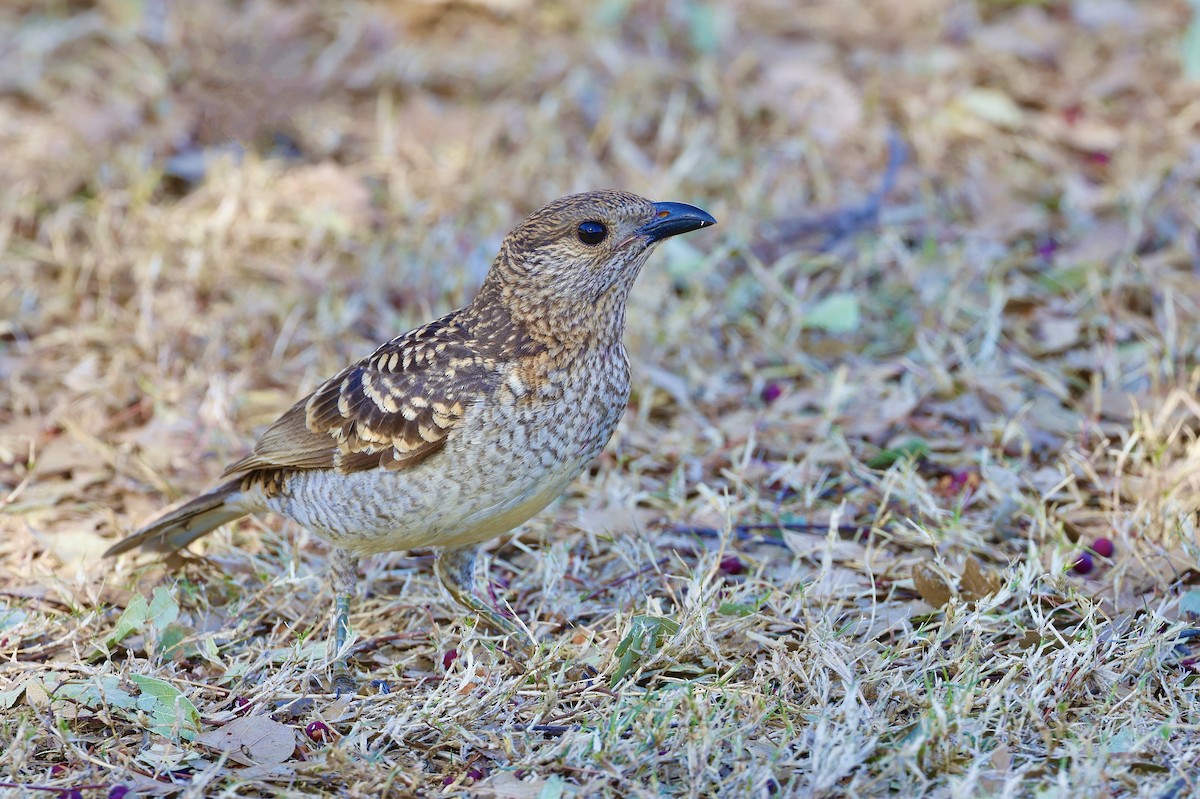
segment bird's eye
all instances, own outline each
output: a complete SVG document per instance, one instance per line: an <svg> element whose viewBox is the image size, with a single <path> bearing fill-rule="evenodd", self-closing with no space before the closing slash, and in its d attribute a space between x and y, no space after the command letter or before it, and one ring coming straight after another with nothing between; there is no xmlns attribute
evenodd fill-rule
<svg viewBox="0 0 1200 799"><path fill-rule="evenodd" d="M596 245L603 241L606 237L608 232L605 225L597 221L585 221L578 226L577 233L579 240L583 243L589 245Z"/></svg>

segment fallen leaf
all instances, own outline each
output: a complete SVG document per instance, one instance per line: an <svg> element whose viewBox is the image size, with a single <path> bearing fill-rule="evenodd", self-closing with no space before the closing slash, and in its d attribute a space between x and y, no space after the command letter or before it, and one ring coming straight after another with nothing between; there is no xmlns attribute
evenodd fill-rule
<svg viewBox="0 0 1200 799"><path fill-rule="evenodd" d="M1002 743L995 748L992 753L990 759L992 764L998 771L1007 772L1011 766L1012 760L1012 754L1010 748L1006 745Z"/></svg>
<svg viewBox="0 0 1200 799"><path fill-rule="evenodd" d="M977 600L994 593L1000 588L1001 582L999 576L990 570L985 569L974 556L969 556L966 561L960 582L960 589L963 597L968 600Z"/></svg>
<svg viewBox="0 0 1200 799"><path fill-rule="evenodd" d="M925 602L934 607L940 608L948 603L954 592L950 582L932 563L922 562L913 566L913 580L917 591Z"/></svg>
<svg viewBox="0 0 1200 799"><path fill-rule="evenodd" d="M112 633L108 637L106 642L110 645L121 641L133 632L141 630L146 621L149 609L149 604L144 595L138 594L133 596L122 614L118 619Z"/></svg>
<svg viewBox="0 0 1200 799"><path fill-rule="evenodd" d="M177 733L185 739L193 738L199 725L200 715L198 710L191 700L167 681L142 675L134 674L130 678L141 690L142 696L138 698L137 707L142 710L151 714L152 731L165 737L173 737Z"/></svg>
<svg viewBox="0 0 1200 799"><path fill-rule="evenodd" d="M1200 618L1200 590L1190 590L1181 597L1180 604L1180 611L1190 616Z"/></svg>
<svg viewBox="0 0 1200 799"><path fill-rule="evenodd" d="M247 716L237 718L218 729L207 731L196 736L196 741L210 748L227 753L240 763L262 765L283 763L290 758L295 748L295 730L266 716Z"/></svg>

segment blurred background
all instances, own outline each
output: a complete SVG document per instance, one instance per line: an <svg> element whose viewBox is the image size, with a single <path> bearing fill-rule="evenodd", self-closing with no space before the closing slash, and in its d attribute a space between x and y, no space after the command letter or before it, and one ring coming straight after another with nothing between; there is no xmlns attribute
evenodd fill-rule
<svg viewBox="0 0 1200 799"><path fill-rule="evenodd" d="M0 579L12 613L0 628L50 661L71 661L73 641L102 635L131 594L94 556L164 503L201 489L292 401L354 357L473 296L505 232L530 211L567 192L612 187L707 208L720 227L663 245L634 289L627 336L636 384L628 414L600 464L521 535L529 543L498 548L497 576L522 618L592 629L585 642L546 632L601 669L623 634L621 609L672 616L705 590L675 592L695 572L722 580L718 630L673 651L682 660L755 649L806 613L798 658L871 685L888 712L830 722L830 740L900 729L925 712L927 661L876 646L909 635L952 597L1007 587L1006 623L970 628L982 651L940 650L946 668L1004 672L981 651L1020 660L1045 621L1019 615L1042 601L1079 620L1153 607L1163 625L1200 611L1195 511L1200 507L1200 267L1196 258L1200 199L1200 32L1188 2L947 0L600 0L422 0L169 3L164 0L45 1L0 6ZM265 602L291 626L321 629L323 548L304 532L263 521L215 536L197 548L223 558L221 569L190 573L194 586L236 580L229 595L190 602ZM738 763L699 791L830 785L872 774L895 785L951 784L957 758L977 758L978 738L946 738L924 773L867 747L822 777L788 745L720 754L739 734L760 674L731 703L710 763ZM1132 717L1141 699L1112 712L1050 661L1032 664L1024 692L1073 709L1072 729L1123 720L1171 785L1188 758L1149 733L1173 716L1162 708ZM455 620L418 557L372 566L380 592L355 626L403 629ZM1038 731L1048 711L1035 704L1008 717L955 706L957 731L1008 729L1012 749L963 787L1003 791L1007 774L1057 756ZM1075 731L1076 795L1101 795L1121 781L1099 740ZM397 680L443 661L439 641L417 666L386 646L373 663ZM1155 657L1132 646L1106 673L1137 677ZM194 617L184 602L186 635L217 635ZM830 666L830 640L859 651ZM673 767L663 753L626 771ZM1111 558L1087 550L1100 537L1117 545ZM1109 634L1141 641L1134 625Z"/></svg>

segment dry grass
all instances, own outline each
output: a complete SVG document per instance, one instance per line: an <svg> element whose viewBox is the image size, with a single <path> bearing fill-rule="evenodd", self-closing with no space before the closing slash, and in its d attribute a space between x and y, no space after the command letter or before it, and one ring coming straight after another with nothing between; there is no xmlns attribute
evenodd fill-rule
<svg viewBox="0 0 1200 799"><path fill-rule="evenodd" d="M55 1L6 4L0 22L0 771L4 796L188 795L758 796L1188 796L1199 792L1200 710L1195 615L1200 609L1200 304L1196 220L1200 218L1200 91L1179 72L1186 4L949 2L737 0L571 3L519 1L243 4ZM392 687L342 702L324 694L328 598L324 544L278 519L251 520L208 538L181 570L98 562L97 553L160 505L201 488L296 396L354 356L469 297L504 231L524 213L570 190L610 186L703 205L722 221L714 233L664 247L639 283L629 324L636 394L609 451L563 500L494 550L496 590L541 642L531 662L509 657L439 593L424 552L374 559L354 619L358 673ZM909 146L877 225L831 235L883 179L889 130ZM1116 545L1086 577L1071 566L1097 537Z"/></svg>

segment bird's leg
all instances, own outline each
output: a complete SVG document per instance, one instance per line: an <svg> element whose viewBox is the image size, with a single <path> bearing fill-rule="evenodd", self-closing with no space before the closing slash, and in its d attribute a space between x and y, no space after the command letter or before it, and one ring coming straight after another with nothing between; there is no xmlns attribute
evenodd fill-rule
<svg viewBox="0 0 1200 799"><path fill-rule="evenodd" d="M486 568L480 568L479 548L473 545L464 547L439 550L435 560L434 569L443 586L457 603L478 615L483 622L501 634L515 635L524 647L526 635L514 621L506 617L481 598L486 587Z"/></svg>
<svg viewBox="0 0 1200 799"><path fill-rule="evenodd" d="M353 693L355 689L355 682L349 671L347 660L341 653L350 634L349 612L358 577L358 556L349 550L336 547L333 552L331 578L335 599L334 632L334 645L335 659L332 666L334 692L339 695Z"/></svg>

